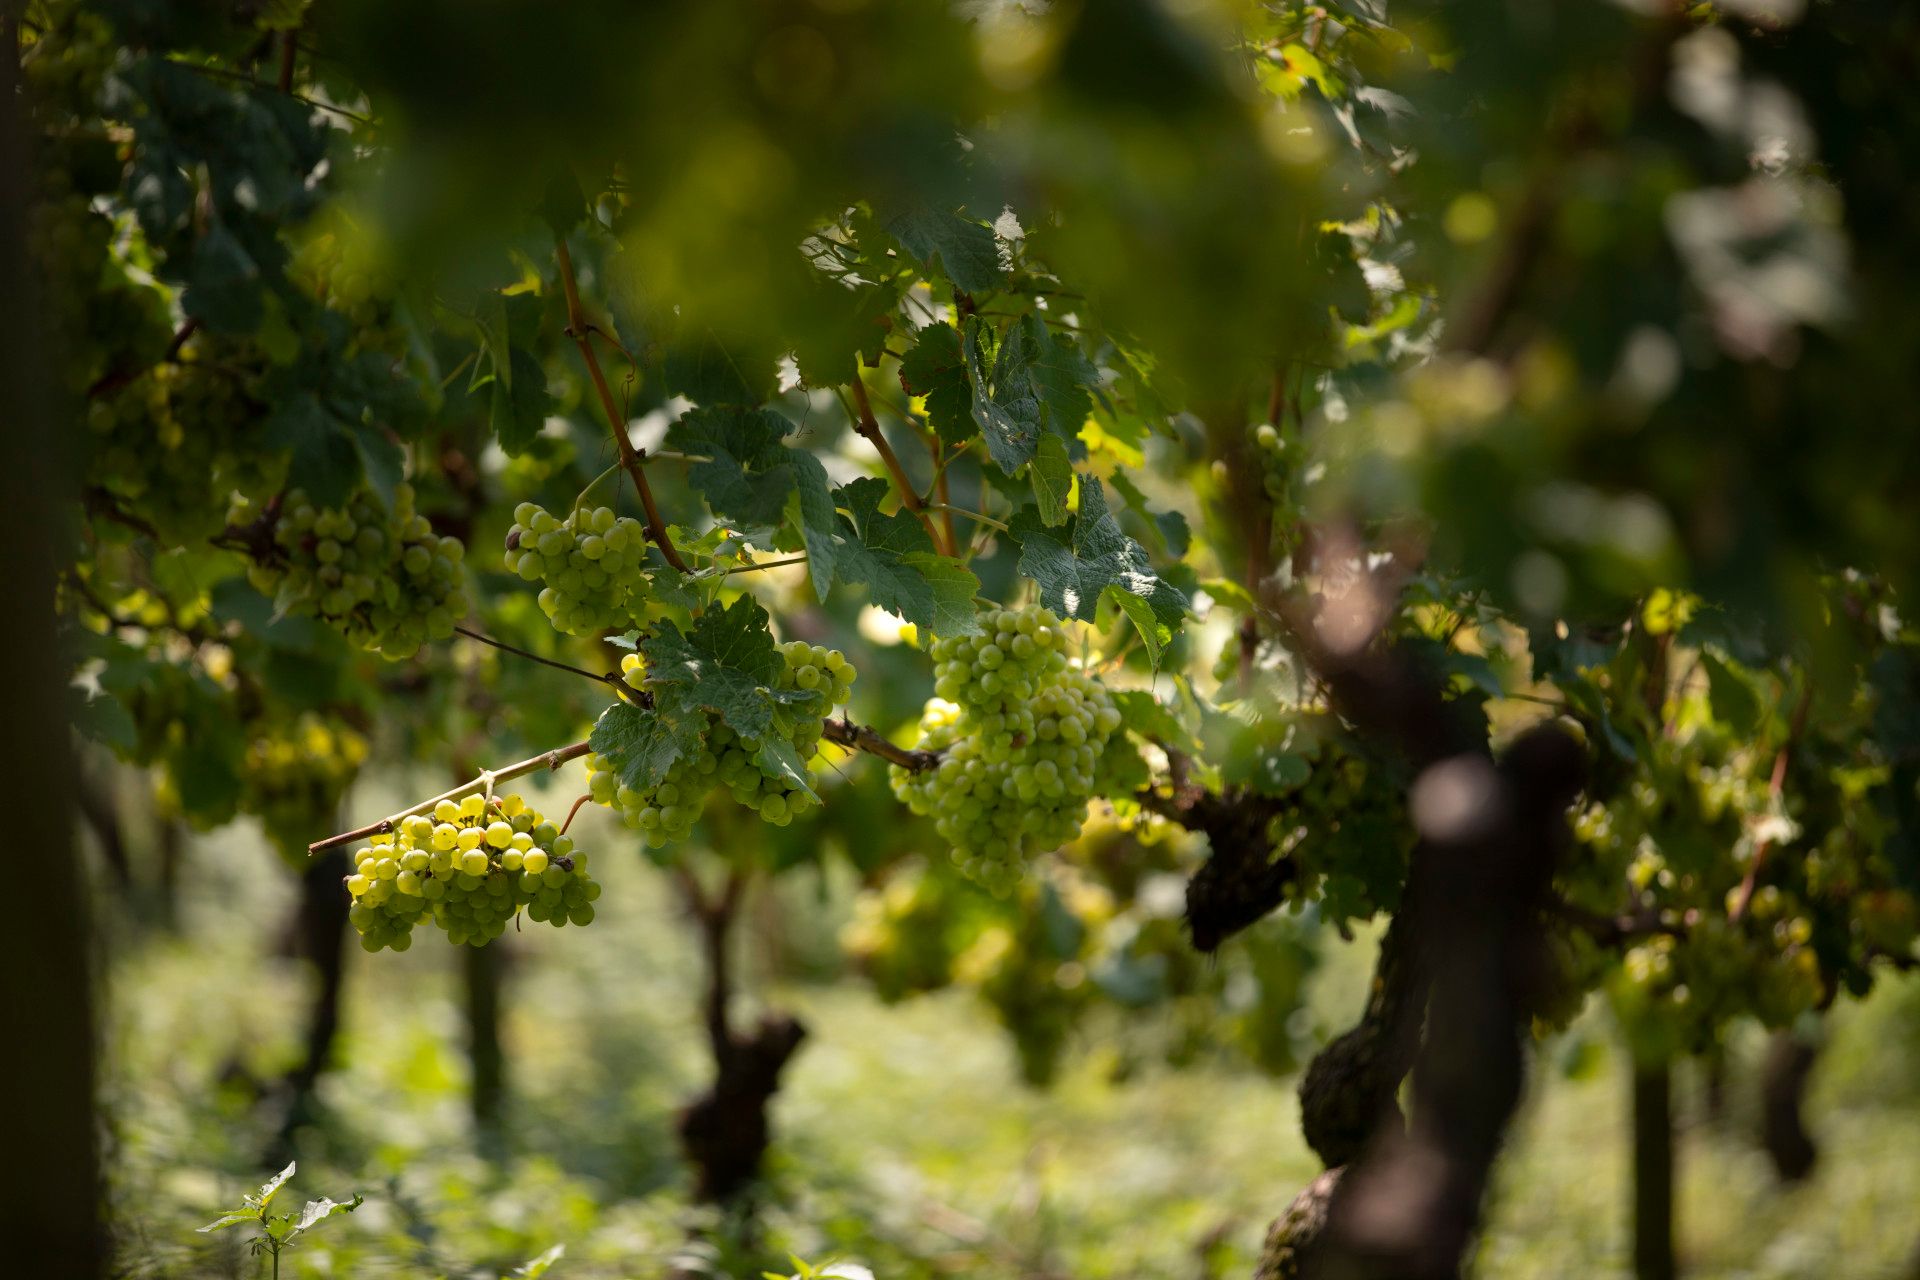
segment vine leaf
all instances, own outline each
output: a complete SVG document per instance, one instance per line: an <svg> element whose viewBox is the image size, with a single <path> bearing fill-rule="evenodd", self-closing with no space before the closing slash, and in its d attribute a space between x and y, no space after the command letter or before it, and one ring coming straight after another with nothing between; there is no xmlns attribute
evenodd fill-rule
<svg viewBox="0 0 1920 1280"><path fill-rule="evenodd" d="M703 719L646 710L621 701L608 707L598 719L589 737L590 750L609 761L622 784L643 792L661 782L675 762L699 750L703 739Z"/></svg>
<svg viewBox="0 0 1920 1280"><path fill-rule="evenodd" d="M506 371L505 376L495 375L490 403L490 425L503 450L511 456L519 454L531 445L544 425L553 404L541 363L525 349L512 347L504 364L497 367Z"/></svg>
<svg viewBox="0 0 1920 1280"><path fill-rule="evenodd" d="M1184 557L1191 544L1191 532L1186 516L1177 510L1158 512L1153 511L1147 497L1124 472L1116 471L1110 478L1111 487L1125 500L1127 506L1150 524L1167 554L1176 559ZM1235 606L1251 612L1253 606L1250 596L1241 603ZM1228 590L1239 591L1241 598L1247 595L1237 584L1228 583ZM1221 591L1211 591L1218 598Z"/></svg>
<svg viewBox="0 0 1920 1280"><path fill-rule="evenodd" d="M928 421L941 439L948 444L962 444L972 436L976 428L972 413L972 394L967 375L967 363L960 332L948 323L936 323L916 331L914 345L905 354L898 373L902 387L911 396L924 397Z"/></svg>
<svg viewBox="0 0 1920 1280"><path fill-rule="evenodd" d="M889 222L886 230L911 255L930 268L937 266L958 288L971 294L995 290L1003 283L999 246L991 228L946 210L923 208L902 214Z"/></svg>
<svg viewBox="0 0 1920 1280"><path fill-rule="evenodd" d="M1068 503L1073 483L1073 471L1066 444L1059 436L1049 434L1041 438L1035 455L1028 466L1038 511L1044 523L1052 527L1064 524L1069 517Z"/></svg>
<svg viewBox="0 0 1920 1280"><path fill-rule="evenodd" d="M921 524L903 511L885 515L877 508L889 490L885 480L867 476L835 491L835 502L849 513L841 519L842 541L836 553L836 570L844 581L868 585L873 603L915 625L945 636L971 634L979 630L972 601L979 588L978 578L956 560L938 555Z"/></svg>
<svg viewBox="0 0 1920 1280"><path fill-rule="evenodd" d="M785 522L798 527L809 556L810 576L817 597L824 600L835 573L837 521L825 468L812 453L783 444L794 424L772 410L725 407L690 410L668 430L667 443L690 454L704 455L710 460L691 464L688 482L705 497L716 514L745 526L779 527Z"/></svg>
<svg viewBox="0 0 1920 1280"><path fill-rule="evenodd" d="M1039 407L1041 429L1057 434L1071 446L1092 410L1092 389L1099 385L1099 374L1070 335L1050 333L1040 315L1030 312L1016 321L1002 347L995 371L996 386L1021 385Z"/></svg>
<svg viewBox="0 0 1920 1280"><path fill-rule="evenodd" d="M1710 650L1702 649L1701 662L1709 677L1709 702L1714 715L1742 738L1752 736L1760 726L1764 712L1760 698L1747 678L1728 660Z"/></svg>
<svg viewBox="0 0 1920 1280"><path fill-rule="evenodd" d="M996 361L992 379L988 376L988 347L993 331L976 316L968 319L964 337L964 353L971 386L971 412L986 441L990 455L1006 475L1012 475L1034 457L1041 430L1041 410L1023 378L1010 377L1003 382L1000 376L1003 367L1011 374L1013 366Z"/></svg>
<svg viewBox="0 0 1920 1280"><path fill-rule="evenodd" d="M1091 389L1098 385L1099 374L1068 335L1052 335L1039 315L1030 313L1016 320L996 347L992 347L993 331L977 316L968 320L962 348L971 383L973 419L986 437L993 458L1009 476L1034 457L1042 439L1051 434L1062 440L1068 457L1085 454L1077 436L1092 409ZM988 353L992 349L990 376Z"/></svg>
<svg viewBox="0 0 1920 1280"><path fill-rule="evenodd" d="M212 222L192 253L182 305L187 314L205 322L212 332L247 335L259 328L264 316L261 269L243 245L219 220Z"/></svg>
<svg viewBox="0 0 1920 1280"><path fill-rule="evenodd" d="M1184 594L1158 576L1140 544L1125 534L1107 506L1103 488L1096 476L1081 477L1080 504L1064 542L1060 533L1048 528L1036 507L1025 508L1012 520L1012 534L1022 545L1018 569L1039 585L1043 603L1063 615L1091 621L1103 596L1110 598L1140 632L1154 662L1189 606Z"/></svg>
<svg viewBox="0 0 1920 1280"><path fill-rule="evenodd" d="M796 710L819 708L823 696L818 690L776 690L770 687L784 665L772 639L767 611L749 596L742 596L723 609L707 609L686 633L671 624L663 625L639 646L647 662L648 688L653 693L656 712L672 717L697 718L699 712L713 712L744 739L763 740L776 731L791 730Z"/></svg>
<svg viewBox="0 0 1920 1280"><path fill-rule="evenodd" d="M884 354L890 316L899 301L901 288L895 281L873 281L849 274L836 280L823 278L809 282L807 314L812 318L804 331L796 335L792 354L803 383L812 388L845 385L857 376L857 360L876 366Z"/></svg>
<svg viewBox="0 0 1920 1280"><path fill-rule="evenodd" d="M1147 690L1115 690L1110 693L1116 707L1121 713L1125 727L1144 738L1166 747L1192 754L1202 751L1203 745L1192 727Z"/></svg>
<svg viewBox="0 0 1920 1280"><path fill-rule="evenodd" d="M788 497L798 482L799 458L819 464L809 454L788 448L783 442L794 426L786 417L772 410L731 407L692 408L669 428L666 441L671 447L709 459L689 466L688 482L705 497L716 514L743 525L778 525Z"/></svg>

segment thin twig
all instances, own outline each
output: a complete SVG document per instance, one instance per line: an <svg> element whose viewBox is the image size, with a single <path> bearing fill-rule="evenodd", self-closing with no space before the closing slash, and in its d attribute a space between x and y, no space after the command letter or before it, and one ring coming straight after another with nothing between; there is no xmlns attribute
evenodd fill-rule
<svg viewBox="0 0 1920 1280"><path fill-rule="evenodd" d="M495 771L486 772L441 794L361 828L327 837L308 846L310 856L328 849L392 831L397 824L412 816L429 812L443 800L456 800L469 794L545 769L554 770L589 753L590 747L588 741L582 741L513 763Z"/></svg>
<svg viewBox="0 0 1920 1280"><path fill-rule="evenodd" d="M457 625L453 628L457 633L485 644L534 662L581 676L587 679L612 686L624 700L633 701L632 692L618 673L599 673L546 657L489 636L461 625Z"/></svg>
<svg viewBox="0 0 1920 1280"><path fill-rule="evenodd" d="M950 556L958 545L953 519L956 510L949 505L951 497L943 446L936 432L929 427L926 432L927 445L932 457L935 474L934 486L935 508L941 512L941 523L947 550Z"/></svg>
<svg viewBox="0 0 1920 1280"><path fill-rule="evenodd" d="M566 834L573 820L581 807L592 800L593 796L589 793L579 796L570 808L566 817L559 829L559 834Z"/></svg>
<svg viewBox="0 0 1920 1280"><path fill-rule="evenodd" d="M886 439L875 417L867 391L856 369L856 375L850 385L857 412L855 416L855 431L869 440L880 456L905 507L917 517L931 540L949 556L954 555L954 547L943 541L924 504L910 482L897 456Z"/></svg>
<svg viewBox="0 0 1920 1280"><path fill-rule="evenodd" d="M121 508L110 492L99 486L88 490L85 496L85 505L88 510L135 531L156 542L162 541L152 523Z"/></svg>
<svg viewBox="0 0 1920 1280"><path fill-rule="evenodd" d="M915 772L935 767L941 758L940 752L899 747L870 727L855 724L849 718L826 720L822 736L827 740L856 751L874 755ZM462 627L455 627L460 633L515 654L595 681L613 685L625 699L644 710L653 707L652 696L646 692L630 690L620 677L611 673L602 675L545 658Z"/></svg>
<svg viewBox="0 0 1920 1280"><path fill-rule="evenodd" d="M556 238L556 256L568 314L567 332L579 348L609 424L622 464L631 477L644 509L648 533L672 568L684 574L689 568L672 542L647 480L642 459L629 438L625 416L617 407L599 363L581 302L571 257L564 238Z"/></svg>
<svg viewBox="0 0 1920 1280"><path fill-rule="evenodd" d="M748 573L806 563L808 557L804 554L772 560L755 562L728 567L715 573L711 571L699 576L725 576L742 573Z"/></svg>
<svg viewBox="0 0 1920 1280"><path fill-rule="evenodd" d="M297 27L282 33L277 85L280 92L291 95L295 72L297 45Z"/></svg>
<svg viewBox="0 0 1920 1280"><path fill-rule="evenodd" d="M104 375L89 386L85 396L89 399L95 399L126 386L144 373L145 369L133 367L124 367ZM189 317L175 332L157 364L166 364L175 362L186 342L199 330L200 322L197 317Z"/></svg>
<svg viewBox="0 0 1920 1280"><path fill-rule="evenodd" d="M1002 521L964 507L950 505L944 502L926 503L925 510L949 515L956 514L966 517L980 524L989 526L1002 532L1009 532L1009 526ZM951 522L948 520L949 539L951 540Z"/></svg>
<svg viewBox="0 0 1920 1280"><path fill-rule="evenodd" d="M1809 714L1813 691L1812 683L1809 679L1793 714L1786 739L1776 754L1769 782L1768 794L1771 803L1777 804L1782 794L1793 749L1804 731ZM1770 851L1772 842L1769 835L1756 842L1754 852L1738 891L1738 896L1728 915L1729 923L1737 923L1746 915L1756 890L1758 877Z"/></svg>
<svg viewBox="0 0 1920 1280"><path fill-rule="evenodd" d="M277 91L277 86L261 81L250 75L218 67L189 62L176 58L166 58L170 64L191 72L243 84L257 89ZM302 95L288 93L293 100L322 111L328 112L367 126L375 126L378 122L372 118L332 104Z"/></svg>

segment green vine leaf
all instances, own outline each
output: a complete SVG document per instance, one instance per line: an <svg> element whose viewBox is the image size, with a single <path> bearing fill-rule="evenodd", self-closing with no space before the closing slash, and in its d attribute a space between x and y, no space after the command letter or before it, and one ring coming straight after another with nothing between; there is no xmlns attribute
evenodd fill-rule
<svg viewBox="0 0 1920 1280"><path fill-rule="evenodd" d="M874 605L941 636L971 634L979 630L972 601L979 588L979 579L958 561L938 555L920 523L906 512L883 513L877 508L889 490L886 481L867 476L835 491L835 501L850 514L841 520L842 540L837 551L836 570L845 581L868 585Z"/></svg>
<svg viewBox="0 0 1920 1280"><path fill-rule="evenodd" d="M964 352L971 389L971 413L986 441L990 456L1006 475L1013 475L1034 456L1041 431L1041 409L1022 379L1011 378L1004 384L999 379L1001 363L993 363L994 376L990 379L988 360L992 331L978 316L968 318L964 336Z"/></svg>
<svg viewBox="0 0 1920 1280"><path fill-rule="evenodd" d="M1036 508L1024 508L1012 521L1012 536L1022 544L1018 570L1038 583L1043 602L1063 615L1091 621L1103 595L1108 596L1137 628L1155 660L1189 607L1185 595L1157 575L1141 545L1125 534L1107 506L1102 485L1096 477L1083 476L1080 487L1080 506L1066 541L1049 529Z"/></svg>
<svg viewBox="0 0 1920 1280"><path fill-rule="evenodd" d="M1037 509L1044 523L1052 527L1064 524L1069 516L1068 502L1071 494L1074 475L1066 444L1059 436L1049 434L1041 438L1035 456L1029 464L1030 480L1034 491Z"/></svg>
<svg viewBox="0 0 1920 1280"><path fill-rule="evenodd" d="M689 466L688 482L703 495L716 514L743 525L776 525L781 522L787 498L799 481L798 469L810 462L816 470L820 464L810 454L789 448L783 443L794 425L779 413L762 408L712 407L691 409L669 427L666 439L670 447L709 459Z"/></svg>
<svg viewBox="0 0 1920 1280"><path fill-rule="evenodd" d="M959 288L971 294L995 290L1004 283L999 246L990 227L945 210L923 208L900 215L887 224L887 231L908 253L931 269L938 269Z"/></svg>
<svg viewBox="0 0 1920 1280"><path fill-rule="evenodd" d="M765 609L753 598L744 595L725 608L707 609L686 633L671 625L662 626L640 646L647 663L648 687L655 699L655 712L673 718L696 718L700 712L712 712L743 738L761 741L778 729L790 728L796 711L817 708L823 696L817 691L777 690L770 687L782 668Z"/></svg>
<svg viewBox="0 0 1920 1280"><path fill-rule="evenodd" d="M643 791L657 785L677 761L698 751L703 743L704 718L673 712L649 711L621 701L606 708L597 720L589 738L590 749L610 762L622 784Z"/></svg>
<svg viewBox="0 0 1920 1280"><path fill-rule="evenodd" d="M902 387L911 396L924 397L928 421L945 444L962 444L973 436L977 427L972 414L972 393L967 374L967 363L960 332L948 323L936 323L916 331L914 344L901 361L899 376Z"/></svg>

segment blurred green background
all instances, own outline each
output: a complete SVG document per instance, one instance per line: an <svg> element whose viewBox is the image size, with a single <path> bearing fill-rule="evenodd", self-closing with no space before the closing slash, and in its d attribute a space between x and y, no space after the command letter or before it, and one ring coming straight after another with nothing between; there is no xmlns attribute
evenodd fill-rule
<svg viewBox="0 0 1920 1280"><path fill-rule="evenodd" d="M504 1047L510 1067L502 1152L477 1140L471 1115L461 950L424 946L404 955L350 956L339 1066L321 1079L317 1120L294 1140L301 1196L366 1194L366 1207L328 1224L285 1259L287 1276L502 1276L559 1243L558 1276L753 1275L747 1255L858 1259L883 1277L1191 1277L1247 1275L1267 1222L1319 1168L1300 1140L1291 1084L1224 1061L1121 1072L1108 1037L1085 1034L1050 1091L1022 1085L1010 1042L972 995L956 990L882 1007L863 982L803 976L775 956L826 950L850 913L847 884L782 884L782 901L750 905L749 981L805 1017L814 1034L795 1058L776 1101L769 1207L752 1246L707 1211L688 1208L672 1132L673 1110L705 1082L693 938L662 880L629 863L600 871L608 889L592 932L538 930L504 939ZM234 1235L208 1238L193 1229L254 1184L282 1113L273 1083L297 1061L311 981L306 965L276 955L296 895L250 822L185 846L176 932L138 923L120 895L105 899L107 1087L114 1117L109 1164L122 1275L253 1275ZM1808 1104L1809 1125L1827 1153L1808 1184L1783 1188L1757 1144L1760 1032L1734 1037L1717 1117L1698 1063L1678 1076L1680 1261L1699 1277L1900 1277L1911 1260L1913 1208L1920 1200L1920 1081L1906 1066L1920 1050L1920 985L1906 979L1835 1010ZM1591 1007L1570 1029L1535 1046L1538 1082L1504 1161L1474 1275L1497 1278L1628 1275L1626 1076L1606 1011ZM1325 964L1310 977L1306 1013L1316 1039L1344 1026L1363 993L1372 959L1370 933L1346 945L1329 936ZM598 809L581 816L584 841L616 836ZM373 810L403 795L365 796Z"/></svg>

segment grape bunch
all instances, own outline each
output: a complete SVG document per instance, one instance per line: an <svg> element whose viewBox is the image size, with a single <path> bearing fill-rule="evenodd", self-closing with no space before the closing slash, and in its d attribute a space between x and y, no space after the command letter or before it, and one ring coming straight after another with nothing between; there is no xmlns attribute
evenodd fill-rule
<svg viewBox="0 0 1920 1280"><path fill-rule="evenodd" d="M1576 977L1590 984L1603 978L1615 1011L1632 1044L1649 1056L1704 1049L1732 1019L1748 1014L1777 1027L1818 1006L1835 970L1866 971L1848 922L1859 893L1874 877L1861 877L1846 822L1847 801L1831 799L1834 826L1819 840L1775 808L1770 792L1771 755L1705 723L1656 744L1641 763L1645 772L1609 796L1594 799L1573 816L1574 852L1558 879L1561 892L1581 909L1617 913L1624 889L1628 916L1656 921L1659 929L1629 947L1616 968L1596 954ZM1746 878L1758 831L1794 852L1768 861L1763 882L1747 897ZM1797 793L1805 817L1820 816L1823 776L1796 777L1809 788ZM1836 884L1823 883L1827 872L1848 866Z"/></svg>
<svg viewBox="0 0 1920 1280"><path fill-rule="evenodd" d="M524 910L529 919L558 926L591 924L601 888L587 873L588 856L516 794L494 799L472 793L458 801L441 800L430 815L417 814L400 821L397 831L377 835L354 855L354 871L344 880L352 901L349 917L367 951L409 949L413 926L426 918L445 931L451 943L481 946L503 934L510 920Z"/></svg>
<svg viewBox="0 0 1920 1280"><path fill-rule="evenodd" d="M587 757L590 793L596 802L619 809L627 825L641 833L648 848L659 848L686 836L715 793L724 789L735 803L777 826L784 826L819 802L811 792L758 762L762 742L742 736L717 716L709 716L700 751L676 761L659 783L644 792L621 783L613 763L594 753ZM858 673L841 652L794 640L778 647L784 664L770 687L819 693L810 711L799 714L788 741L801 761L811 761L823 736L827 711L847 701ZM622 678L631 688L647 689L644 661L638 654L627 654L622 663Z"/></svg>
<svg viewBox="0 0 1920 1280"><path fill-rule="evenodd" d="M325 823L368 755L368 742L359 732L346 724L309 712L294 718L263 717L258 732L249 740L242 769L241 809L258 817L270 838L288 855L303 855L312 829Z"/></svg>
<svg viewBox="0 0 1920 1280"><path fill-rule="evenodd" d="M249 568L249 581L284 610L310 613L336 625L355 643L395 660L413 656L426 641L446 639L467 607L461 543L452 537L436 537L426 517L415 512L412 487L402 484L396 489L391 509L384 511L371 491L361 490L340 509L316 507L300 489L287 494L272 531L273 553ZM241 498L229 514L229 524L243 527L258 517L252 501Z"/></svg>
<svg viewBox="0 0 1920 1280"><path fill-rule="evenodd" d="M953 844L953 859L972 877L997 893L1012 887L1028 854L1057 848L1079 834L1089 799L1101 791L1109 745L1116 743L1121 717L1102 685L1070 663L1060 619L1048 609L994 610L982 615L982 635L941 639L933 647L936 697L928 702L921 723L921 749L942 753L937 767L920 771L891 766L894 793L917 814L934 817L939 833Z"/></svg>
<svg viewBox="0 0 1920 1280"><path fill-rule="evenodd" d="M1307 760L1308 772L1300 782L1268 783L1265 790L1283 803L1267 824L1266 834L1277 858L1291 859L1294 870L1287 893L1292 904L1315 903L1322 920L1342 926L1396 908L1416 834L1406 809L1404 770L1368 751L1326 711L1303 710L1283 720L1290 752Z"/></svg>
<svg viewBox="0 0 1920 1280"><path fill-rule="evenodd" d="M507 536L506 567L528 582L542 582L538 604L557 630L586 637L610 629L624 629L638 622L646 604L650 583L644 572L646 545L643 526L632 518L618 517L611 508L576 509L563 522L536 504L524 501L515 508L515 523Z"/></svg>
<svg viewBox="0 0 1920 1280"><path fill-rule="evenodd" d="M196 363L197 352L189 347L176 363L162 363L144 372L119 389L93 399L87 409L89 483L108 495L119 509L151 524L163 539L180 544L217 533L228 495L237 488L257 486L271 479L242 461L249 453L245 437L252 412L236 378Z"/></svg>
<svg viewBox="0 0 1920 1280"><path fill-rule="evenodd" d="M852 918L842 929L838 938L843 952L861 969L883 1001L893 1003L919 993L937 990L953 982L953 965L962 948L965 913L951 888L920 868L914 868L893 877L882 889L864 891L854 900Z"/></svg>
<svg viewBox="0 0 1920 1280"><path fill-rule="evenodd" d="M370 233L335 210L317 220L321 228L302 243L290 263L289 274L330 307L346 316L352 323L362 345L389 347L405 341L392 323L397 290L388 259Z"/></svg>

